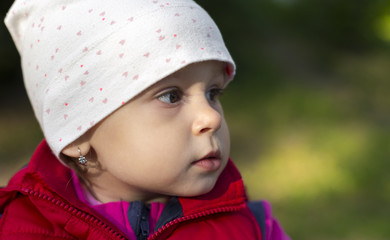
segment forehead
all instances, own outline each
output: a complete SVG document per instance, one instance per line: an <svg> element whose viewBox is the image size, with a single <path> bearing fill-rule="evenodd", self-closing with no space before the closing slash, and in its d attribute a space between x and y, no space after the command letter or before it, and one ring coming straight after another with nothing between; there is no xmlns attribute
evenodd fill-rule
<svg viewBox="0 0 390 240"><path fill-rule="evenodd" d="M132 101L139 98L143 96L147 96L155 93L156 90L160 90L166 87L171 87L172 85L184 88L188 87L188 86L197 82L210 82L217 83L221 87L225 87L228 81L228 77L226 73L226 63L219 61L213 60L211 61L207 61L194 63L186 66L162 79L156 83L146 89L133 99Z"/></svg>
<svg viewBox="0 0 390 240"><path fill-rule="evenodd" d="M224 82L227 81L226 70L225 72L226 63L219 61L205 61L203 62L199 62L191 64L175 72L164 78L155 84L157 86L169 82L179 81L184 84L189 83L196 81L208 81L216 79L220 80Z"/></svg>

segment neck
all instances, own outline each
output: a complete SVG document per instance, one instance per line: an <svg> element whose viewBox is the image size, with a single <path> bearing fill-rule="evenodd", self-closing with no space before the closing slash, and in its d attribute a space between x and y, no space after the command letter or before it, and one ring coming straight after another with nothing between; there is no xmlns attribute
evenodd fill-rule
<svg viewBox="0 0 390 240"><path fill-rule="evenodd" d="M104 203L122 201L132 202L133 201L141 201L147 203L155 202L159 202L166 203L169 197L154 193L147 193L129 185L119 181L119 183L117 178L112 179L112 175L107 175L103 173L98 175L92 174L88 174L87 179L81 183L90 194L99 202Z"/></svg>

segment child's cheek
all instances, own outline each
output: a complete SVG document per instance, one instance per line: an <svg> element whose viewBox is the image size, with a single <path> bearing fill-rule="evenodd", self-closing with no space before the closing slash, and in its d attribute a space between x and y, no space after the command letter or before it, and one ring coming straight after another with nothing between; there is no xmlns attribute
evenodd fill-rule
<svg viewBox="0 0 390 240"><path fill-rule="evenodd" d="M150 110L148 115L152 117L159 118L161 118L163 120L169 120L176 116L180 113L181 107L179 104L175 105L171 105L160 101L158 100L154 100L156 101L151 102L149 106L148 107Z"/></svg>

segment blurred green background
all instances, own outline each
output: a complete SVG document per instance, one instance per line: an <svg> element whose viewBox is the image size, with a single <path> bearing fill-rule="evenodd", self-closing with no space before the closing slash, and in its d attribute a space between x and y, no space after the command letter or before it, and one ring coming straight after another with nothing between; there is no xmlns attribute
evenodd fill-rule
<svg viewBox="0 0 390 240"><path fill-rule="evenodd" d="M274 213L292 238L306 240L344 239L351 240L375 240L390 239L390 179L389 175L390 139L390 0L266 0L198 0L200 4L209 12L220 27L228 47L238 66L237 75L222 98L232 137L232 157L239 167L246 182L248 193L252 199L267 198L273 205ZM0 95L0 185L5 185L12 173L25 164L42 137L25 93L21 76L17 52L5 27L0 25L0 71L2 91ZM2 17L13 1L1 0Z"/></svg>

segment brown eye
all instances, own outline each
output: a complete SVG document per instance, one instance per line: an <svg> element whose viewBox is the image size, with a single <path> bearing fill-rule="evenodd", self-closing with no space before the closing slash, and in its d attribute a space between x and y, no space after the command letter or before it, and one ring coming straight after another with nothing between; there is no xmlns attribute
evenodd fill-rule
<svg viewBox="0 0 390 240"><path fill-rule="evenodd" d="M167 92L163 94L158 97L159 100L165 103L172 104L176 103L181 100L181 93L177 90L173 90L168 92Z"/></svg>

